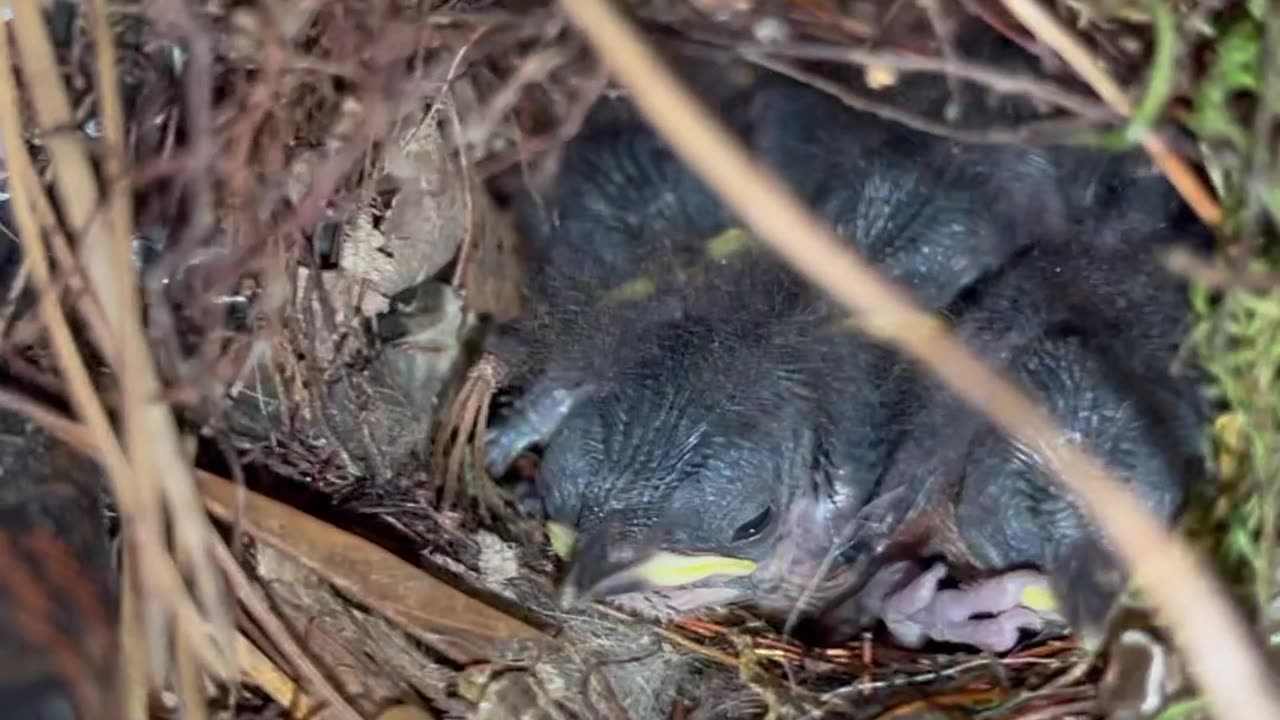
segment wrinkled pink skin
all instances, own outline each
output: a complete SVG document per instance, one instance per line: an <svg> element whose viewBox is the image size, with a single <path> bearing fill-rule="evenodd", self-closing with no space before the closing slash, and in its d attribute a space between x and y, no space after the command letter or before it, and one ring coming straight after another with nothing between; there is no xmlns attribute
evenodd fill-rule
<svg viewBox="0 0 1280 720"><path fill-rule="evenodd" d="M862 597L869 610L881 620L898 643L909 648L919 648L929 640L970 645L989 652L1006 652L1014 647L1021 631L1040 632L1052 619L1019 604L1022 592L1029 587L1047 585L1047 578L1041 573L1028 570L1009 571L956 589L939 589L939 583L946 577L947 567L939 562L920 574L914 564L905 562L888 565L873 577Z"/></svg>
<svg viewBox="0 0 1280 720"><path fill-rule="evenodd" d="M910 648L918 648L931 641L965 644L987 652L1002 653L1011 650L1016 644L1022 631L1037 632L1056 619L1020 605L1018 600L1025 587L1046 584L1045 576L1035 571L1017 570L994 576L962 588L939 589L939 583L946 577L947 567L940 562L922 573L914 563L900 562L888 565L876 573L856 600L856 608L845 605L852 617L844 618L860 625L881 620L897 644ZM693 587L664 591L620 595L609 598L610 603L644 616L670 620L702 608L733 603L741 594L736 589L722 587Z"/></svg>
<svg viewBox="0 0 1280 720"><path fill-rule="evenodd" d="M794 612L811 613L822 609L821 622L832 630L832 640L838 640L881 620L895 641L905 647L918 648L930 640L968 645L987 652L1002 653L1014 648L1021 631L1038 632L1048 623L1061 620L1019 605L1019 597L1028 586L1048 586L1044 574L1026 569L1004 572L960 588L939 589L948 572L945 564L938 563L923 570L916 562L894 561L876 571L857 595L829 609L824 606L843 585L838 568L833 575L822 563L837 532L835 528L849 522L834 510L839 503L796 502L784 527L788 531L777 539L776 549L751 578L728 580L712 578L692 586L609 597L607 602L647 617L670 620L703 608L751 599L761 612L785 620ZM812 583L819 574L829 578L826 582Z"/></svg>

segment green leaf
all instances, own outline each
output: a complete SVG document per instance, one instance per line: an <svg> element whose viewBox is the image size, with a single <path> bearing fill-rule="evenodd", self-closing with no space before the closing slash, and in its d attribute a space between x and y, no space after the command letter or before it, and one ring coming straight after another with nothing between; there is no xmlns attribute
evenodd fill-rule
<svg viewBox="0 0 1280 720"><path fill-rule="evenodd" d="M1203 139L1227 139L1237 150L1245 150L1248 142L1248 132L1232 115L1229 106L1231 97L1238 92L1257 92L1260 81L1260 58L1261 28L1256 21L1245 17L1229 27L1216 45L1216 58L1197 90L1190 124Z"/></svg>

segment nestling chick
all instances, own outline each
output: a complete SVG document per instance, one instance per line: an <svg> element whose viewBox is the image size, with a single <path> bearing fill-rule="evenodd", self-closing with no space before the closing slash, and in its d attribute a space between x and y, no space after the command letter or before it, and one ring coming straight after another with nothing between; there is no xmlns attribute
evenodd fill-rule
<svg viewBox="0 0 1280 720"><path fill-rule="evenodd" d="M522 392L487 442L490 471L500 474L525 447L546 446L537 482L553 544L567 562L566 597L609 597L662 616L725 603L747 603L772 616L818 618L836 638L878 618L906 645L939 638L999 651L1044 620L1024 591L1044 588L1047 571L1071 621L1095 623L1122 581L1100 540L1062 491L1036 467L1034 451L1015 447L894 353L858 333L840 310L734 227L734 219L634 115L613 106L572 145L544 213L524 216L534 255L529 318L500 336L494 348L517 365L513 379ZM1061 150L967 147L844 109L806 88L769 78L728 104L738 132L861 252L911 289L921 304L950 313L961 333L1050 404L1068 429L1125 471L1163 517L1178 507L1194 456L1195 403L1166 377L1185 308L1153 275L1142 236L1129 254L1108 241L1106 224L1135 207L1157 208L1143 235L1167 232L1177 204L1102 197L1100 187L1124 188L1114 163ZM981 581L965 589L940 591L948 568ZM1167 196L1163 185L1135 182L1134 192ZM922 573L918 563L936 554L948 562ZM1087 220L1103 199L1120 209Z"/></svg>
<svg viewBox="0 0 1280 720"><path fill-rule="evenodd" d="M1199 438L1208 414L1191 378L1170 370L1187 321L1182 290L1153 263L1148 239L1135 235L1132 247L1044 241L955 307L955 329L973 347L1044 403L1067 433L1062 442L1079 442L1098 454L1162 520L1170 520L1181 507L1190 483L1203 475ZM1018 629L1036 629L1041 623L1027 616L1023 590L1044 585L1022 569L1044 570L1061 614L1090 646L1101 640L1111 611L1128 580L1103 537L1043 466L1043 454L1053 448L1029 448L1009 440L971 408L930 382L926 401L903 438L881 486L883 502L855 522L854 544L892 557L941 555L960 576L987 577L973 588L990 601L947 590L938 600L989 616L984 625L945 630L949 639L1005 650L1017 639ZM922 618L954 612L931 605L941 574L911 578ZM846 621L857 615L847 608L830 616ZM1019 592L1003 592L1003 581L1013 584ZM908 617L899 622L910 635Z"/></svg>

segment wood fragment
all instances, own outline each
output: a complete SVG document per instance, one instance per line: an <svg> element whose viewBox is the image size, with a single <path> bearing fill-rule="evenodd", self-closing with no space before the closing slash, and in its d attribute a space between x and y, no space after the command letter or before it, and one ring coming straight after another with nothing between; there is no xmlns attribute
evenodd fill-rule
<svg viewBox="0 0 1280 720"><path fill-rule="evenodd" d="M540 641L549 638L544 632L471 596L369 542L293 508L237 486L210 473L197 472L197 482L211 512L223 520L238 523L255 538L291 556L351 597L359 599L455 662L467 663L490 659L511 641Z"/></svg>

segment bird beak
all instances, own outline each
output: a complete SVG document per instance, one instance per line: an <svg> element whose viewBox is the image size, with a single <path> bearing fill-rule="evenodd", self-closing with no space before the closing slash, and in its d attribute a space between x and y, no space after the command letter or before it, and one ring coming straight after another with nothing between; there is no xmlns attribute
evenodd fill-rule
<svg viewBox="0 0 1280 720"><path fill-rule="evenodd" d="M753 574L758 564L750 560L728 556L683 554L663 550L641 551L601 539L572 549L561 555L571 562L560 589L561 607L569 607L577 603L630 592L681 587L713 577L741 577ZM562 527L553 531L548 527L554 549L567 530Z"/></svg>

